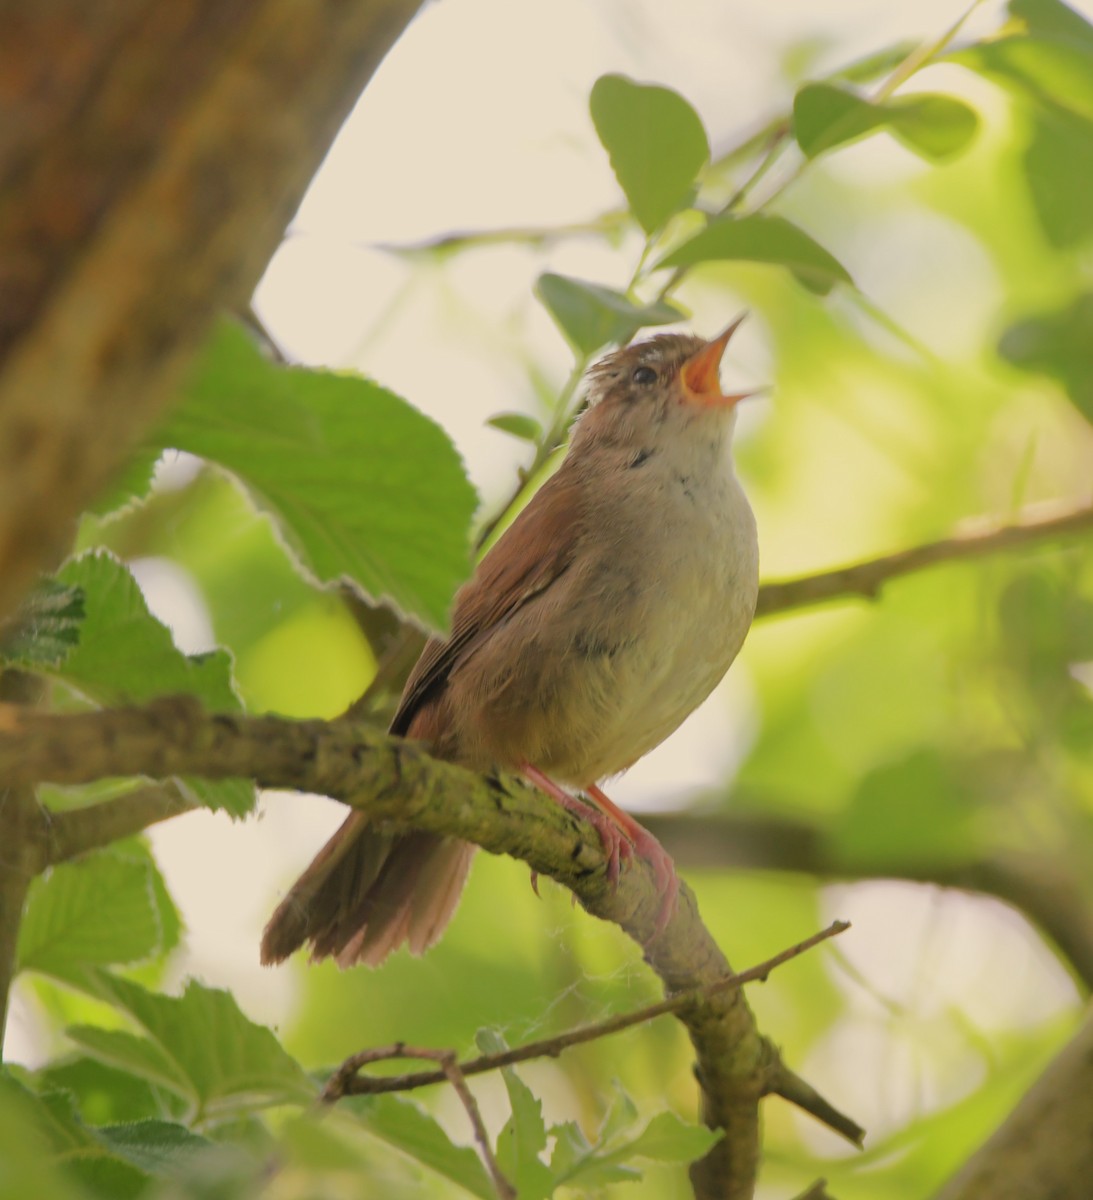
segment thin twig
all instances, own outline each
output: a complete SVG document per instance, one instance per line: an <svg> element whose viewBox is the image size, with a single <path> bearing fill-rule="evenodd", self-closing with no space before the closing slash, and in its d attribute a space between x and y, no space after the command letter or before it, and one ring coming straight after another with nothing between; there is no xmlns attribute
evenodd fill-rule
<svg viewBox="0 0 1093 1200"><path fill-rule="evenodd" d="M778 1062L770 1077L767 1088L767 1094L777 1094L808 1113L861 1149L865 1135L864 1129L832 1105L811 1086L782 1063Z"/></svg>
<svg viewBox="0 0 1093 1200"><path fill-rule="evenodd" d="M474 1137L498 1195L504 1200L517 1200L516 1189L502 1172L492 1151L487 1133L477 1103L466 1082L465 1073L459 1065L454 1051L413 1046L398 1042L388 1046L363 1051L349 1059L329 1079L320 1098L324 1104L332 1104L347 1094L344 1086L352 1072L367 1064L398 1058L412 1058L434 1061L439 1064L438 1078L448 1080L463 1105L471 1124Z"/></svg>
<svg viewBox="0 0 1093 1200"><path fill-rule="evenodd" d="M676 1013L715 994L740 987L749 982L765 981L771 971L850 928L849 922L836 921L822 931L753 967L634 1011L576 1028L558 1036L533 1042L498 1053L482 1055L458 1064L463 1076L477 1075L540 1057L557 1057L566 1049L614 1034L664 1015ZM343 1095L367 1095L406 1091L442 1082L446 1076L442 1070L381 1077L358 1075L360 1068L380 1059L395 1057L389 1053L366 1050L349 1057L332 1076L324 1093L325 1099L336 1099ZM840 1115L839 1119L845 1127L848 1120ZM406 1057L422 1057L415 1053Z"/></svg>
<svg viewBox="0 0 1093 1200"><path fill-rule="evenodd" d="M1025 511L1018 522L1003 526L989 526L836 569L784 581L764 583L760 589L756 616L761 617L814 605L830 600L851 597L875 598L883 585L893 579L946 562L971 559L1024 545L1093 529L1093 503L1079 507L1060 510L1058 506L1038 506Z"/></svg>

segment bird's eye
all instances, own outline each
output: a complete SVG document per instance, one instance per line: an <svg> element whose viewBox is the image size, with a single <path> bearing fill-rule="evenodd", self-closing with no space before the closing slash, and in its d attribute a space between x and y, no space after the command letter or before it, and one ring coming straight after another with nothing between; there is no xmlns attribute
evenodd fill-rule
<svg viewBox="0 0 1093 1200"><path fill-rule="evenodd" d="M638 366L633 372L632 377L633 382L642 385L648 385L656 382L657 378L657 374L650 366Z"/></svg>

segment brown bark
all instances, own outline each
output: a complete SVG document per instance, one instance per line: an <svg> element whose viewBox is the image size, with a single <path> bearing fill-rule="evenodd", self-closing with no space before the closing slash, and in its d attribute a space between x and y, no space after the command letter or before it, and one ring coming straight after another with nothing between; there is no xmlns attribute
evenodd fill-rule
<svg viewBox="0 0 1093 1200"><path fill-rule="evenodd" d="M0 94L6 114L0 133L0 618L15 605L36 573L63 555L76 517L95 498L169 400L188 360L221 307L245 302L340 124L381 60L419 7L420 0L164 0L37 0L34 5L0 0Z"/></svg>

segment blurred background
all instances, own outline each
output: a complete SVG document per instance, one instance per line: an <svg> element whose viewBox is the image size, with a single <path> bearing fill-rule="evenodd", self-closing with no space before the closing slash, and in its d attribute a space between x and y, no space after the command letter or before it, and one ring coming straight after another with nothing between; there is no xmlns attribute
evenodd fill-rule
<svg viewBox="0 0 1093 1200"><path fill-rule="evenodd" d="M1093 555L1073 541L937 568L892 583L875 602L847 601L759 621L724 685L674 737L609 789L620 804L659 815L668 844L682 814L702 823L678 859L714 935L739 969L771 955L839 916L853 931L749 991L762 1027L804 1076L870 1131L864 1155L775 1099L767 1101L763 1196L785 1196L823 1171L839 1198L920 1196L972 1151L1072 1031L1091 979L1059 943L1089 941L1093 789L1088 732L1093 663ZM947 0L901 6L857 0L653 4L650 0L453 0L426 8L393 50L339 136L255 295L252 312L286 360L366 373L432 416L455 439L489 516L532 456L527 444L485 423L513 410L545 421L574 358L532 288L546 269L625 289L642 249L587 111L590 87L606 71L675 87L703 116L716 160L789 109L797 87L868 53L939 37L962 10ZM1059 384L1005 363L996 345L1013 322L1069 304L1090 269L1089 166L1011 94L954 63L920 73L907 88L959 95L981 116L974 144L952 162L928 163L883 133L763 182L786 187L771 208L807 229L849 269L864 296L810 294L779 269L736 263L702 267L677 293L695 331L711 335L744 308L750 312L722 371L727 386L770 385L740 416L736 464L758 518L764 579L801 575L945 536L971 517L1004 520L1038 502L1088 503L1093 475L1093 430ZM265 793L256 820L198 811L153 830L154 849L188 929L170 972L232 989L250 1017L277 1027L288 1049L310 1068L395 1039L466 1050L483 1024L519 1041L655 1000L658 989L634 945L577 910L548 882L536 900L522 865L480 855L454 926L424 960L400 956L381 971L258 967L259 932L280 895L343 816L329 800ZM271 529L225 475L172 455L148 505L83 529L83 544L108 544L130 562L150 604L188 653L228 645L247 707L300 716L335 716L369 684L377 658L342 599L300 578ZM525 1069L551 1120L598 1120L615 1076L651 1113L666 1102L693 1118L696 1096L686 1035L670 1019ZM53 1051L52 1018L77 1019L82 1001L39 979L19 989L7 1037L15 1057L34 1064ZM388 1197L447 1193L377 1145L375 1169ZM654 1169L626 1195L687 1195L681 1173ZM1000 28L1007 16L988 2L974 10L960 41ZM462 1115L440 1091L421 1096L463 1141ZM723 199L737 180L731 160L706 181ZM497 1081L481 1083L488 1120Z"/></svg>

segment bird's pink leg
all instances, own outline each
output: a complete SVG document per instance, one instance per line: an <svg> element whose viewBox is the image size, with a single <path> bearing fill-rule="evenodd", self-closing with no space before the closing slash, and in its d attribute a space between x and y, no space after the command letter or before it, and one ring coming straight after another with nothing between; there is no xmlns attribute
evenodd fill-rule
<svg viewBox="0 0 1093 1200"><path fill-rule="evenodd" d="M586 789L588 794L621 829L639 856L647 861L653 867L661 901L653 937L659 936L667 925L675 911L679 887L679 882L673 860L657 839L636 820L618 806L595 784Z"/></svg>
<svg viewBox="0 0 1093 1200"><path fill-rule="evenodd" d="M609 811L605 812L569 794L539 769L526 762L519 765L520 772L536 786L567 810L580 816L592 823L600 836L608 862L606 878L612 887L617 885L620 872L621 860L632 855L634 848L617 821L613 820ZM532 885L537 892L537 874L533 872ZM651 836L642 831L647 839Z"/></svg>

